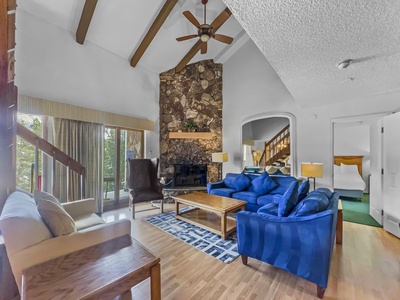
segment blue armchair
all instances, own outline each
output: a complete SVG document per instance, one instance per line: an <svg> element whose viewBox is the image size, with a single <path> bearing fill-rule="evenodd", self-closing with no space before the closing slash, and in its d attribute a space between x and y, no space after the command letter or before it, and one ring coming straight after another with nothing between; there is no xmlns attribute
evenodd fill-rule
<svg viewBox="0 0 400 300"><path fill-rule="evenodd" d="M245 211L239 212L236 217L237 225L238 251L241 255L243 264L247 265L248 257L255 258L262 261L280 268L316 284L318 297L322 299L327 285L334 243L338 208L338 194L322 188L307 194L309 195L299 202L287 216L278 216L277 204L269 204L259 209L257 213Z"/></svg>

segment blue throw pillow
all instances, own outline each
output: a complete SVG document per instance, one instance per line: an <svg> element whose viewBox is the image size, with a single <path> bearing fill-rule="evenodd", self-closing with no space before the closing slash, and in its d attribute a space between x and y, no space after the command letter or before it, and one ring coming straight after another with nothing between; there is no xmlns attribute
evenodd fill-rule
<svg viewBox="0 0 400 300"><path fill-rule="evenodd" d="M253 191L261 195L267 194L267 193L275 188L278 184L270 178L267 172L264 172L259 176L252 181L251 183L253 186Z"/></svg>
<svg viewBox="0 0 400 300"><path fill-rule="evenodd" d="M224 180L225 184L230 188L234 189L238 192L242 191L248 187L250 185L251 181L243 172L242 173L235 177L236 178L231 178L228 180Z"/></svg>
<svg viewBox="0 0 400 300"><path fill-rule="evenodd" d="M296 181L290 185L288 189L283 196L278 196L274 197L274 203L275 203L279 204L278 211L278 216L280 217L284 217L288 216L291 211L296 205L298 201L298 182Z"/></svg>
<svg viewBox="0 0 400 300"><path fill-rule="evenodd" d="M270 203L263 206L257 210L257 213L261 213L276 216L278 216L278 204L272 203Z"/></svg>
<svg viewBox="0 0 400 300"><path fill-rule="evenodd" d="M318 189L312 192L313 193L321 193L325 194L328 198L331 198L333 193L332 191L331 191L327 188L318 188Z"/></svg>
<svg viewBox="0 0 400 300"><path fill-rule="evenodd" d="M303 182L300 186L298 190L299 198L298 202L299 201L300 201L306 197L309 191L310 183L309 185L309 180L307 180Z"/></svg>
<svg viewBox="0 0 400 300"><path fill-rule="evenodd" d="M327 196L323 193L317 192L311 192L309 195L296 205L295 209L290 213L290 216L296 217L303 216L307 216L319 212L323 211L327 208L329 204L329 200Z"/></svg>

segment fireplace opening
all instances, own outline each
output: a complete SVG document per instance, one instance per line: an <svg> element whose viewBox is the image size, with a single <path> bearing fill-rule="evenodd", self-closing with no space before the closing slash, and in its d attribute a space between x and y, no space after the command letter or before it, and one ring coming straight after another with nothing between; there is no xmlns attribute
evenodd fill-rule
<svg viewBox="0 0 400 300"><path fill-rule="evenodd" d="M207 165L201 164L203 165L183 164L174 164L174 177L173 184L175 187L184 186L207 186Z"/></svg>

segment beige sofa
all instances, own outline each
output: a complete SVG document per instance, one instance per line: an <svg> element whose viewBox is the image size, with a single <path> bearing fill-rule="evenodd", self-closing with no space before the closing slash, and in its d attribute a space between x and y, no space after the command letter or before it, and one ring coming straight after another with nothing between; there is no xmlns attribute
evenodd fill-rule
<svg viewBox="0 0 400 300"><path fill-rule="evenodd" d="M126 219L110 223L105 223L103 219L96 215L96 204L94 199L87 199L61 204L74 221L77 231L68 235L53 237L38 211L37 206L33 198L26 193L17 191L11 194L8 198L3 209L0 219L0 228L4 237L7 252L15 279L18 287L21 293L22 271L26 268L51 259L107 241L120 236L131 234L131 221Z"/></svg>

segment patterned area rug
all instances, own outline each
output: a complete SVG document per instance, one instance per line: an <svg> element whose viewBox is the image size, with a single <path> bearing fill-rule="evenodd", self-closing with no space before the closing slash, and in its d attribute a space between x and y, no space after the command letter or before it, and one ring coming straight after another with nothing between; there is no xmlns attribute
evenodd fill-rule
<svg viewBox="0 0 400 300"><path fill-rule="evenodd" d="M213 257L225 263L229 263L239 256L237 252L236 233L233 233L228 236L227 240L222 240L220 236L216 234L181 220L175 220L175 212L169 212L158 215L151 218L147 219L148 222L157 227L183 241Z"/></svg>

